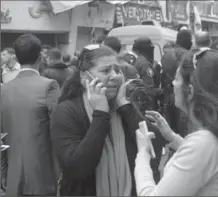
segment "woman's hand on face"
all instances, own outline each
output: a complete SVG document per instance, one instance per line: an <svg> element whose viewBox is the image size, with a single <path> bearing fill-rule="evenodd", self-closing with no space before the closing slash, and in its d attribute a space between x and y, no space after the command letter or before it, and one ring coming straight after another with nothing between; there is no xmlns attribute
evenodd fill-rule
<svg viewBox="0 0 218 197"><path fill-rule="evenodd" d="M145 115L148 120L150 120L153 125L159 129L162 135L165 139L166 140L169 142L171 142L173 139L175 133L174 132L170 127L165 119L162 115L155 111L146 111L146 115Z"/></svg>
<svg viewBox="0 0 218 197"><path fill-rule="evenodd" d="M109 112L109 108L108 101L106 95L106 88L103 83L100 82L99 79L95 78L90 84L87 79L86 82L86 84L88 100L89 100L91 107L92 105L93 110L98 110L102 111Z"/></svg>
<svg viewBox="0 0 218 197"><path fill-rule="evenodd" d="M118 108L129 103L129 102L126 98L126 88L127 84L125 83L125 79L122 73L122 83L117 94L116 98L116 102L117 108Z"/></svg>

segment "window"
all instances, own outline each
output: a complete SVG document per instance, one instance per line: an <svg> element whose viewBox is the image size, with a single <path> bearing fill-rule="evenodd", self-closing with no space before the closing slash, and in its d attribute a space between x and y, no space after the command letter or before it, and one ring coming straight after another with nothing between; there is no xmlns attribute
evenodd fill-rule
<svg viewBox="0 0 218 197"><path fill-rule="evenodd" d="M162 55L161 48L159 45L155 44L154 45L155 49L154 47L154 60L156 60L158 62L162 61L161 60ZM122 45L122 47L121 51L132 51L132 45L124 45L126 44Z"/></svg>

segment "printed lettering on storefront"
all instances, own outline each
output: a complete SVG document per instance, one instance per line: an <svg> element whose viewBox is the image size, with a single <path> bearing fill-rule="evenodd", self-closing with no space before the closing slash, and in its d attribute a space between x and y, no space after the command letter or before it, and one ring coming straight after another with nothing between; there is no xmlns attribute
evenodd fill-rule
<svg viewBox="0 0 218 197"><path fill-rule="evenodd" d="M119 24L122 20L125 24L131 25L138 24L140 24L141 21L148 20L153 20L161 22L163 20L162 11L160 7L154 6L151 7L146 4L138 4L130 2L124 5L117 5L116 11L117 21Z"/></svg>

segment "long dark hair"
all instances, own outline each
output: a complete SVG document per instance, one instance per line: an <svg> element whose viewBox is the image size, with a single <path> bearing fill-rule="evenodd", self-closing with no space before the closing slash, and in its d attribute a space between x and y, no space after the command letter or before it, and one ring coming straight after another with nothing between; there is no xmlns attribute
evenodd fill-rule
<svg viewBox="0 0 218 197"><path fill-rule="evenodd" d="M95 61L100 58L107 56L117 56L116 52L115 52L110 48L106 46L104 46L98 45L100 46L95 49L91 50L87 50L87 47L84 47L78 59L77 66L72 76L66 80L66 81L62 88L62 93L59 99L59 103L64 102L64 101L73 99L73 98L82 96L82 95L85 90L84 86L81 83L80 71L84 72L85 71L95 66Z"/></svg>
<svg viewBox="0 0 218 197"><path fill-rule="evenodd" d="M194 88L194 96L192 101L193 105L193 113L195 117L203 126L205 128L211 131L218 139L218 52L214 50L210 50L204 52L197 56L195 64L193 60L194 55L193 52L188 52L184 55L184 59L183 59L179 68L179 71L183 79L183 93L184 103L188 108L189 102L187 98L188 92L188 86L191 84Z"/></svg>

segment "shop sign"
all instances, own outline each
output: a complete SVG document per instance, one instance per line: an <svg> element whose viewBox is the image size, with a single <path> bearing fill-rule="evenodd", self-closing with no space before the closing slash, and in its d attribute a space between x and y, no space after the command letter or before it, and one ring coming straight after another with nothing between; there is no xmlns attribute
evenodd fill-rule
<svg viewBox="0 0 218 197"><path fill-rule="evenodd" d="M160 22L163 20L162 12L161 7L156 4L151 5L151 3L151 1L143 2L144 1L138 1L137 3L135 2L130 2L123 5L117 5L116 7L116 11L117 23L121 23L122 20L124 24L131 25L140 24L141 21L148 20L154 20ZM148 4L149 2L150 2L150 4Z"/></svg>
<svg viewBox="0 0 218 197"><path fill-rule="evenodd" d="M206 1L193 1L192 3L195 5L198 10L200 15L206 17L213 18L217 18L218 16L218 1L212 1L214 2Z"/></svg>
<svg viewBox="0 0 218 197"><path fill-rule="evenodd" d="M6 23L6 24L11 22L12 18L10 14L10 10L8 9L4 9L6 10L1 9L1 25L2 23Z"/></svg>
<svg viewBox="0 0 218 197"><path fill-rule="evenodd" d="M188 7L188 1L171 0L166 1L167 4L166 5L167 18L172 21L180 21L187 22L188 18L187 5Z"/></svg>

